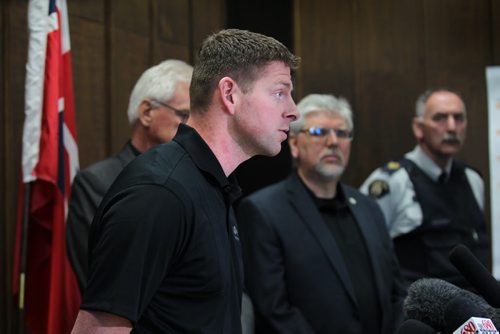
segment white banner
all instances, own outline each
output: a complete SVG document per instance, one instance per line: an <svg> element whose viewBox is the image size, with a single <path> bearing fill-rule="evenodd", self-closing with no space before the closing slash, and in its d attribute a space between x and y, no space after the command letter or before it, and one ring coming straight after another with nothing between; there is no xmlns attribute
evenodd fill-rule
<svg viewBox="0 0 500 334"><path fill-rule="evenodd" d="M492 273L498 279L500 279L500 66L486 67L487 94L488 100L489 147L490 186L491 223L492 241Z"/></svg>

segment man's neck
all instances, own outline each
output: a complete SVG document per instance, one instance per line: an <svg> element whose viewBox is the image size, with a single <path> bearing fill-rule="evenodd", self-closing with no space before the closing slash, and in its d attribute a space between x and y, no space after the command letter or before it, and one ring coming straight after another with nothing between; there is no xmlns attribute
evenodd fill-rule
<svg viewBox="0 0 500 334"><path fill-rule="evenodd" d="M339 181L338 179L328 180L323 179L325 178L318 179L306 175L303 171L299 169L298 174L302 181L314 194L317 198L326 199L330 199L335 197L337 192L337 185Z"/></svg>
<svg viewBox="0 0 500 334"><path fill-rule="evenodd" d="M137 149L140 153L143 153L153 146L147 139L147 137L140 129L136 128L135 127L132 131L131 140L130 138L131 145Z"/></svg>
<svg viewBox="0 0 500 334"><path fill-rule="evenodd" d="M420 147L425 154L437 165L442 169L445 169L453 158L452 156L448 155L444 155L434 154L428 147L424 145L420 145Z"/></svg>
<svg viewBox="0 0 500 334"><path fill-rule="evenodd" d="M221 118L217 121L204 117L195 118L191 116L187 124L196 130L199 135L207 144L219 162L226 176L228 176L243 162L251 158L241 150L241 148L227 132L227 129L222 126L224 119Z"/></svg>

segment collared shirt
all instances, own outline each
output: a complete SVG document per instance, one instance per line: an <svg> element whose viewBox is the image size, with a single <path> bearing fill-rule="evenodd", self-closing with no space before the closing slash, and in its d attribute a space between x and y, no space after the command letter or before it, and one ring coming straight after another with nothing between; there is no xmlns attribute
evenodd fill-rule
<svg viewBox="0 0 500 334"><path fill-rule="evenodd" d="M439 167L431 158L427 156L420 146L417 145L414 150L407 153L405 155L406 158L412 161L428 176L434 181L437 181L443 171L447 173L447 175L450 175L453 160L449 159L444 169L444 170Z"/></svg>
<svg viewBox="0 0 500 334"><path fill-rule="evenodd" d="M392 238L411 232L422 224L423 214L422 209L416 198L415 189L405 168L402 168L397 162L390 162L385 166L377 169L370 175L360 188L360 191L366 194L370 194L375 197L383 212L387 222L389 232ZM437 181L442 171L440 167L432 161L418 145L412 151L407 153L405 157L413 162L427 175L433 180ZM481 210L484 210L484 183L480 175L474 170L466 167L465 172L475 198ZM453 162L451 159L444 170L449 174ZM374 186L377 186L377 194L374 195Z"/></svg>
<svg viewBox="0 0 500 334"><path fill-rule="evenodd" d="M241 251L232 203L240 192L232 177L226 177L220 164L208 146L193 128L181 124L177 134L171 142L153 148L132 161L121 173L104 198L94 220L89 243L91 249L88 286L84 293L82 308L115 314L130 320L134 326L133 333L149 332L160 333L218 333L232 334L241 332L240 312L242 287L242 274Z"/></svg>

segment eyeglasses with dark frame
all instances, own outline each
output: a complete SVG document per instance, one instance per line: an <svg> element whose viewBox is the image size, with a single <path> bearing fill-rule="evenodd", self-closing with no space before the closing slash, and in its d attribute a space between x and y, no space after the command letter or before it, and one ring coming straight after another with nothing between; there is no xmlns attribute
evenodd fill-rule
<svg viewBox="0 0 500 334"><path fill-rule="evenodd" d="M302 129L298 132L306 133L314 137L325 137L333 132L334 133L338 139L342 139L351 140L353 139L353 131L352 131L345 129L328 128L316 127L311 127L306 129Z"/></svg>
<svg viewBox="0 0 500 334"><path fill-rule="evenodd" d="M190 112L190 110L184 109L177 109L173 107L168 104L161 102L155 99L151 99L151 102L159 106L162 106L171 110L174 111L175 115L181 119L182 123L184 123L188 120Z"/></svg>

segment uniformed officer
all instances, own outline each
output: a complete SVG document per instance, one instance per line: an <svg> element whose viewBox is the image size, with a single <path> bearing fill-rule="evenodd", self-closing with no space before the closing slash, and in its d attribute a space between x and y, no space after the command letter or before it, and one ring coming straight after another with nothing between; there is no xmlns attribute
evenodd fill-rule
<svg viewBox="0 0 500 334"><path fill-rule="evenodd" d="M489 255L489 241L486 231L484 215L484 184L481 175L468 165L453 158L462 148L466 135L467 121L466 108L462 98L458 93L444 88L427 90L417 99L415 116L412 123L413 132L418 145L399 160L390 162L373 172L361 187L361 191L376 198L384 213L390 234L393 239L404 277L410 282L422 277L439 277L464 288L470 287L449 261L448 254L454 246L461 243L469 247L481 262L487 266Z"/></svg>

